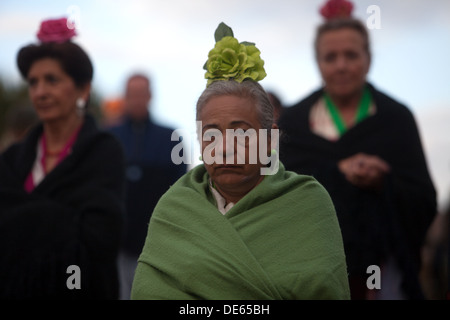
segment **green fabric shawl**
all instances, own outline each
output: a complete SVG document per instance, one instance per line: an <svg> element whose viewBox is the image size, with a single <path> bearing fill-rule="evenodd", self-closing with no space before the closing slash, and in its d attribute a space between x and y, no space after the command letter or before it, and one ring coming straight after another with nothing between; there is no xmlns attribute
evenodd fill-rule
<svg viewBox="0 0 450 320"><path fill-rule="evenodd" d="M286 171L281 163L276 175L268 176L223 216L218 210L208 187L208 175L203 165L196 166L176 182L159 201L150 220L147 238L136 269L131 295L131 299L165 299L169 300L194 299L224 300L283 299L349 299L350 297L342 237L333 205L327 192L314 178Z"/></svg>

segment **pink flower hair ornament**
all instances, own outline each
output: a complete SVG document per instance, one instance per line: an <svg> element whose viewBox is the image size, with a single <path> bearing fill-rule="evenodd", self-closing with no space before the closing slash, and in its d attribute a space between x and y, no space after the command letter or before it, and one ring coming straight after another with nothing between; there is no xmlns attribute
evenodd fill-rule
<svg viewBox="0 0 450 320"><path fill-rule="evenodd" d="M74 25L68 22L67 18L62 18L58 19L51 19L45 20L41 22L40 28L37 34L37 38L43 43L47 43L51 42L62 43L69 40L77 35Z"/></svg>
<svg viewBox="0 0 450 320"><path fill-rule="evenodd" d="M352 14L353 8L353 3L347 0L328 0L320 9L320 14L327 20L343 18L350 18Z"/></svg>

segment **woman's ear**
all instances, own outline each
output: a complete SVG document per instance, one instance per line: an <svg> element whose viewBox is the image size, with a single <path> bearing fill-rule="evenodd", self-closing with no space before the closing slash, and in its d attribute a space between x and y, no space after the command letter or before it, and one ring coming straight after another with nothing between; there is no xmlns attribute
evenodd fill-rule
<svg viewBox="0 0 450 320"><path fill-rule="evenodd" d="M90 82L82 86L80 90L81 90L81 97L86 101L90 100L89 99L90 94L91 90L91 84Z"/></svg>
<svg viewBox="0 0 450 320"><path fill-rule="evenodd" d="M267 146L268 156L270 156L273 148L272 147L272 140L274 137L272 136L272 132L270 132L270 135L268 132L267 137ZM278 130L278 127L276 123L273 123L271 129L274 130ZM278 136L277 134L275 138L278 138ZM278 141L276 141L277 146L278 145Z"/></svg>

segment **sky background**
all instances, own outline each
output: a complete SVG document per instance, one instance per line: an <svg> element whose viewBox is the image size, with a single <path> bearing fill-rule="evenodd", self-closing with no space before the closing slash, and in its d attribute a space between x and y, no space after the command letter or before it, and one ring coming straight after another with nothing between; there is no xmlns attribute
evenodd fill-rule
<svg viewBox="0 0 450 320"><path fill-rule="evenodd" d="M260 82L265 88L278 94L284 105L290 106L321 85L321 79L314 59L313 42L315 28L323 20L318 11L324 0L229 0L225 1L205 0L94 0L86 1L0 0L0 77L7 83L16 84L22 81L16 66L16 54L22 46L36 41L36 33L42 19L68 17L77 23L78 36L73 39L89 53L95 67L93 88L103 99L113 99L121 96L126 78L133 71L143 71L151 77L154 98L151 103L151 114L157 122L195 134L195 104L206 84L202 67L214 45L214 31L221 21L232 27L237 40L255 42L265 62L267 77ZM450 201L450 0L355 0L354 16L366 22L375 17L373 11L367 12L369 6L376 5L379 10L379 28L370 28L373 60L368 80L379 89L408 106L416 116L431 174L437 189L440 209ZM192 143L193 160L199 157L198 145Z"/></svg>

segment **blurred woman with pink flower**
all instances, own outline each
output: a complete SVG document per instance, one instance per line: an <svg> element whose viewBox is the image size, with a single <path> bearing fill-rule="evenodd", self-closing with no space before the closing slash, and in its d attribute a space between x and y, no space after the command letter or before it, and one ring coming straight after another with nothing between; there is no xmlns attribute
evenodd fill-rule
<svg viewBox="0 0 450 320"><path fill-rule="evenodd" d="M98 130L94 119L87 111L93 75L93 65L85 51L70 39L76 35L74 27L66 18L43 21L37 36L40 43L28 45L20 49L17 58L18 67L22 76L28 82L30 99L40 121L24 140L10 147L0 157L0 299L116 299L118 295L116 260L121 234L123 208L124 162L120 145L111 135Z"/></svg>

